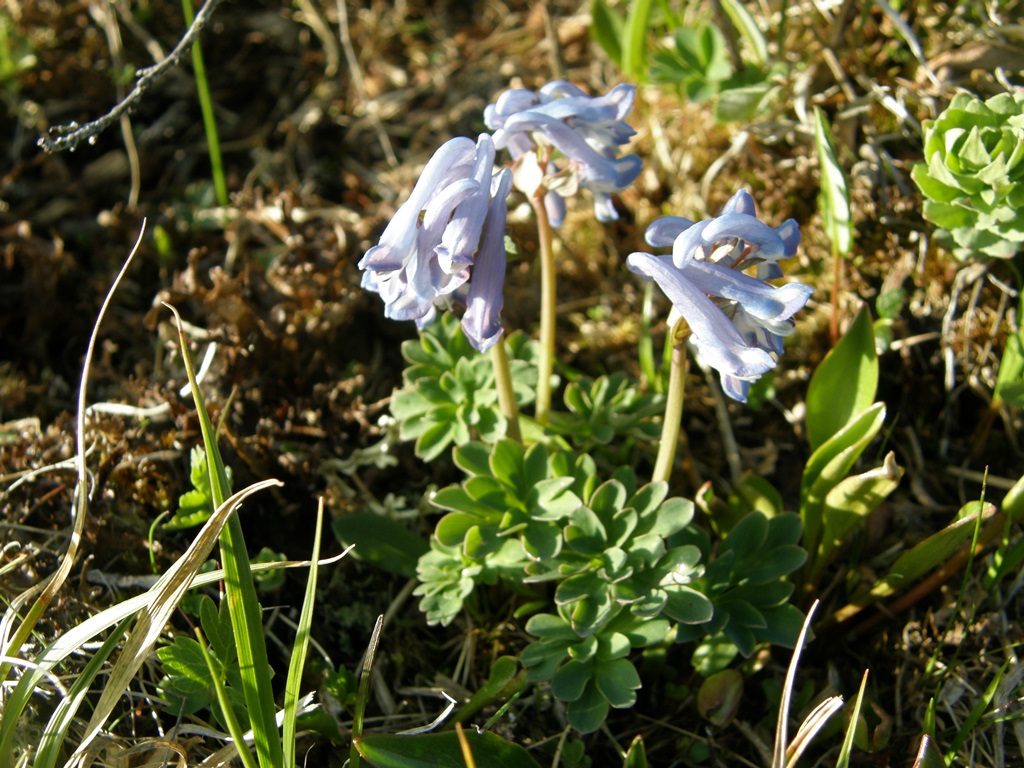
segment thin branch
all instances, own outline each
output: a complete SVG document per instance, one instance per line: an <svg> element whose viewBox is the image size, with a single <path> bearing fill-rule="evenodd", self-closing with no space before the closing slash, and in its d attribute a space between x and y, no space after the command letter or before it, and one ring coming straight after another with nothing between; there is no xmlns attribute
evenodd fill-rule
<svg viewBox="0 0 1024 768"><path fill-rule="evenodd" d="M173 68L178 65L197 39L200 32L204 28L220 0L207 0L182 38L168 56L156 65L139 71L135 87L129 95L103 116L82 126L72 123L51 128L46 136L41 136L37 144L49 153L75 149L81 141L86 140L92 143L97 135L134 108L148 88L160 80Z"/></svg>

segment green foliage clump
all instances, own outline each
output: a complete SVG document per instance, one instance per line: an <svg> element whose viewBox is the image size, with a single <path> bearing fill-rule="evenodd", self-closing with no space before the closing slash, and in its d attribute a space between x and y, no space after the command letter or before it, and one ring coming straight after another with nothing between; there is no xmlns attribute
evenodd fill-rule
<svg viewBox="0 0 1024 768"><path fill-rule="evenodd" d="M403 342L402 353L408 364L403 374L403 386L394 393L391 404L392 413L400 425L400 437L404 440L416 440L415 449L418 456L427 461L434 459L452 444L462 445L475 438L493 442L506 434L507 422L499 407L492 362L488 356L479 354L471 345L451 313L447 313L421 332L419 340ZM536 380L535 343L529 342L524 334L518 332L506 339L515 396L520 406L532 401Z"/></svg>
<svg viewBox="0 0 1024 768"><path fill-rule="evenodd" d="M740 521L715 555L708 534L693 525L694 503L668 496L668 483L661 481L640 486L632 469L618 468L611 479L600 483L593 458L535 444L527 448L506 438L489 449L481 443L469 443L454 450L455 463L470 477L433 495L432 504L448 511L438 523L429 551L419 561L421 607L431 623L450 624L477 586L501 581L523 590L546 582L553 585L553 612L534 615L525 627L536 639L521 655L531 681L550 681L552 694L567 703L568 722L584 733L598 728L610 709L632 706L640 680L627 654L633 649L669 641L673 627L679 639L716 638L748 656L757 642L770 641L793 645L802 620L800 611L787 603L794 586L783 578L804 563L807 554L799 545L801 526L798 515L766 516L757 511Z"/></svg>
<svg viewBox="0 0 1024 768"><path fill-rule="evenodd" d="M941 229L940 236L951 241L953 254L961 260L975 255L1010 259L1024 247L1024 93L1003 93L983 101L964 93L958 93L938 119L925 122L924 161L913 168L912 177L925 196L923 216Z"/></svg>

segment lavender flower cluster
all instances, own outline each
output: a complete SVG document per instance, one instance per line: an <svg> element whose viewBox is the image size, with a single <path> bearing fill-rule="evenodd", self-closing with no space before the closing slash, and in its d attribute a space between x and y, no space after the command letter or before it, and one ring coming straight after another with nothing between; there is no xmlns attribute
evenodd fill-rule
<svg viewBox="0 0 1024 768"><path fill-rule="evenodd" d="M592 194L597 220L610 221L618 217L611 198L635 180L642 166L638 155L619 155L635 132L625 121L632 109L636 87L621 84L603 96L591 97L569 82L555 81L536 91L512 88L484 110L484 122L493 133L447 141L428 162L412 192L373 247L362 257L363 286L382 295L388 318L416 321L421 329L432 321L439 310L464 305L462 328L475 348L483 352L501 339L505 258L504 241L508 196L513 187L542 201L553 226L564 220L565 198L583 188ZM672 247L670 256L637 252L627 257L628 268L659 285L673 304L673 315L685 317L700 357L721 373L726 393L744 401L751 382L773 367L783 348L782 338L793 329L792 316L806 304L812 289L794 282L777 288L765 281L782 275L777 262L794 254L801 235L792 219L773 229L757 219L752 197L743 190L734 196L717 217L697 223L678 217L663 217L647 228L646 241L654 247ZM513 169L494 167L496 151L508 149ZM756 277L742 271L756 265Z"/></svg>

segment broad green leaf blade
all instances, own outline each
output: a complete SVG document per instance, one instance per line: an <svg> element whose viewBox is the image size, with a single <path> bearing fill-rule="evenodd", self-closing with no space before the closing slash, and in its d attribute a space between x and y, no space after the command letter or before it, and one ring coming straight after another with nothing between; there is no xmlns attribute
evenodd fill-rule
<svg viewBox="0 0 1024 768"><path fill-rule="evenodd" d="M826 232L833 247L835 253L846 255L850 253L853 235L852 216L849 197L849 192L845 177L836 157L829 124L822 110L816 107L814 111L814 131L821 176L819 202Z"/></svg>
<svg viewBox="0 0 1024 768"><path fill-rule="evenodd" d="M369 562L390 573L408 578L414 578L418 559L429 550L429 542L402 524L386 516L370 512L357 512L336 518L332 524L332 530L339 541L346 546L354 546L352 553L357 559Z"/></svg>
<svg viewBox="0 0 1024 768"><path fill-rule="evenodd" d="M485 683L457 713L455 720L464 723L483 707L499 698L509 696L521 689L526 679L525 670L522 670L516 658L511 656L501 656L495 661L488 679Z"/></svg>
<svg viewBox="0 0 1024 768"><path fill-rule="evenodd" d="M1022 476L1007 493L1002 502L1002 512L1011 520L1017 523L1024 522L1024 476Z"/></svg>
<svg viewBox="0 0 1024 768"><path fill-rule="evenodd" d="M873 330L868 311L864 308L839 342L826 356L812 376L807 395L807 431L812 450L816 450L830 438L871 405L874 400L878 381L878 363L875 347Z"/></svg>
<svg viewBox="0 0 1024 768"><path fill-rule="evenodd" d="M642 736L638 734L634 739L627 752L624 762L624 768L648 768L645 748Z"/></svg>
<svg viewBox="0 0 1024 768"><path fill-rule="evenodd" d="M895 463L895 454L891 451L885 458L882 466L859 475L847 477L835 486L826 496L824 506L824 530L816 566L819 572L827 565L835 551L840 547L847 537L897 486L904 471Z"/></svg>
<svg viewBox="0 0 1024 768"><path fill-rule="evenodd" d="M375 734L359 738L355 745L360 755L374 768L467 768L456 732L444 732L418 735ZM476 732L469 730L463 732L478 768L540 768L525 749L507 741L490 732Z"/></svg>
<svg viewBox="0 0 1024 768"><path fill-rule="evenodd" d="M994 398L993 407L997 407L1002 402L1008 403L1018 407L1024 407L1024 328L1018 328L1016 332L1011 334L1007 339L1005 348L1000 361L994 392ZM1018 309L1018 317L1024 317L1024 298Z"/></svg>
<svg viewBox="0 0 1024 768"><path fill-rule="evenodd" d="M843 479L863 452L868 444L880 432L885 416L884 404L876 403L857 417L817 449L807 461L802 481L800 514L804 528L804 544L813 562L818 550L824 523L824 503L828 493Z"/></svg>
<svg viewBox="0 0 1024 768"><path fill-rule="evenodd" d="M987 523L997 513L994 506L987 504L981 512L975 511L956 520L944 529L920 542L910 550L899 557L884 580L879 582L871 592L872 597L878 598L884 597L909 585L948 560L961 546L970 541L978 523L978 515L981 514L981 524Z"/></svg>

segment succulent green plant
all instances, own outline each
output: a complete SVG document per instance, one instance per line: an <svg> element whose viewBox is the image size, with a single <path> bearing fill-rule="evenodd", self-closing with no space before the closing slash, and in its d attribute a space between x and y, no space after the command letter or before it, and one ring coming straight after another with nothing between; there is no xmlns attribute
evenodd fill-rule
<svg viewBox="0 0 1024 768"><path fill-rule="evenodd" d="M449 312L422 331L419 339L403 342L402 353L408 364L403 375L404 385L394 392L391 403L392 414L398 422L401 440L415 440L416 455L428 461L437 457L452 444L461 445L475 438L491 444L505 435L508 423L500 411L491 357L475 351L456 320ZM536 345L520 332L503 341L507 348L515 397L520 407L532 401L537 372L533 363Z"/></svg>
<svg viewBox="0 0 1024 768"><path fill-rule="evenodd" d="M961 260L975 255L1010 259L1024 247L1024 92L999 94L984 101L964 93L958 93L936 120L925 122L924 151L925 162L915 165L911 175L925 197L923 212L925 218L940 228L939 237L948 240L955 256Z"/></svg>

